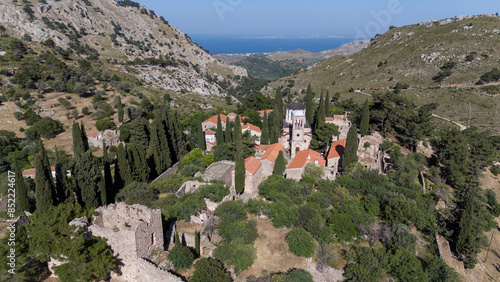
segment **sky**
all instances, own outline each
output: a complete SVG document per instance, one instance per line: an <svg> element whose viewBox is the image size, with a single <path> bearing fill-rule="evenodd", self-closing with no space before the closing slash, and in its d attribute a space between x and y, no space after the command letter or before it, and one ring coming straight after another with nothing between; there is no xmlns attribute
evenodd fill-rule
<svg viewBox="0 0 500 282"><path fill-rule="evenodd" d="M259 37L324 37L369 38L378 33L382 34L392 25L397 26L413 24L426 20L437 20L462 15L471 15L500 12L500 0L480 0L476 1L464 0L346 0L198 0L135 0L162 16L173 25L189 35L225 35Z"/></svg>

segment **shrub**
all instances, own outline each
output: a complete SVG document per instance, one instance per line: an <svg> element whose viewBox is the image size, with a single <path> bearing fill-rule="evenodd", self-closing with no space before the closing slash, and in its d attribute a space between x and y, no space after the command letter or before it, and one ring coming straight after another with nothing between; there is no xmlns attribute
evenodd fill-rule
<svg viewBox="0 0 500 282"><path fill-rule="evenodd" d="M337 236L340 240L345 241L352 241L353 237L357 236L358 232L356 225L353 221L353 216L350 214L341 213L339 214L335 214L331 216L328 220L328 225L331 226L332 230Z"/></svg>
<svg viewBox="0 0 500 282"><path fill-rule="evenodd" d="M171 174L173 175L169 175L166 179L161 179L157 181L150 183L149 185L152 189L156 190L160 193L175 193L182 185L182 184L188 180L187 178L179 174Z"/></svg>
<svg viewBox="0 0 500 282"><path fill-rule="evenodd" d="M25 121L28 126L31 126L37 122L42 118L36 114L33 110L29 109L25 111L24 116Z"/></svg>
<svg viewBox="0 0 500 282"><path fill-rule="evenodd" d="M85 107L82 108L82 114L87 115L91 114L90 113L89 108L85 106Z"/></svg>
<svg viewBox="0 0 500 282"><path fill-rule="evenodd" d="M497 165L493 165L490 170L493 175L498 176L498 175L500 172L499 166Z"/></svg>
<svg viewBox="0 0 500 282"><path fill-rule="evenodd" d="M204 200L202 196L196 193L192 194L186 194L179 198L174 208L179 211L178 216L179 219L183 219L190 222L190 216L196 214L206 206Z"/></svg>
<svg viewBox="0 0 500 282"><path fill-rule="evenodd" d="M149 187L147 183L132 182L119 191L116 197L116 202L124 202L130 205L135 204L139 204L147 206L151 206L152 204L157 198L155 191Z"/></svg>
<svg viewBox="0 0 500 282"><path fill-rule="evenodd" d="M273 222L273 226L277 228L284 226L290 228L295 222L297 218L298 214L298 208L294 205L292 205L283 201L276 201L269 205L270 210L268 216Z"/></svg>
<svg viewBox="0 0 500 282"><path fill-rule="evenodd" d="M24 117L23 113L18 111L14 112L14 117L18 120L22 120Z"/></svg>
<svg viewBox="0 0 500 282"><path fill-rule="evenodd" d="M191 282L228 282L232 281L231 274L227 272L222 262L216 259L210 258L202 258L195 263L194 268L193 276L188 280Z"/></svg>
<svg viewBox="0 0 500 282"><path fill-rule="evenodd" d="M53 138L58 134L64 131L61 123L60 122L49 117L45 117L26 130L26 135L28 139L33 141L40 137L47 139Z"/></svg>
<svg viewBox="0 0 500 282"><path fill-rule="evenodd" d="M448 77L452 75L452 71L448 69L449 70L443 70L445 71L438 72L438 74L432 78L433 81L438 82L438 83L443 81L446 77Z"/></svg>
<svg viewBox="0 0 500 282"><path fill-rule="evenodd" d="M258 235L256 226L256 222L252 220L248 221L220 221L217 227L220 235L229 243L253 244L256 239Z"/></svg>
<svg viewBox="0 0 500 282"><path fill-rule="evenodd" d="M211 200L211 201L218 202L222 201L223 198L230 193L229 189L223 184L216 183L216 184L207 185L203 186L198 189L197 193L201 194L204 198L207 198Z"/></svg>
<svg viewBox="0 0 500 282"><path fill-rule="evenodd" d="M479 80L478 84L482 84L491 82L495 82L499 80L500 80L500 70L496 68L493 69L493 70L482 75Z"/></svg>
<svg viewBox="0 0 500 282"><path fill-rule="evenodd" d="M304 270L300 269L293 269L289 271L285 279L286 282L313 282L313 276L308 272Z"/></svg>
<svg viewBox="0 0 500 282"><path fill-rule="evenodd" d="M242 221L247 219L247 215L246 211L245 206L242 201L230 201L222 203L218 206L214 212L215 215L219 217L221 221Z"/></svg>
<svg viewBox="0 0 500 282"><path fill-rule="evenodd" d="M364 148L368 148L372 145L368 142L365 142L363 146Z"/></svg>
<svg viewBox="0 0 500 282"><path fill-rule="evenodd" d="M191 177L193 176L199 171L197 166L195 165L185 165L181 170L181 174L185 177Z"/></svg>
<svg viewBox="0 0 500 282"><path fill-rule="evenodd" d="M302 228L295 228L289 232L286 237L286 240L289 246L291 252L298 256L309 257L313 257L315 250L315 245L313 237L309 232Z"/></svg>
<svg viewBox="0 0 500 282"><path fill-rule="evenodd" d="M104 118L99 120L95 123L95 125L98 131L103 131L109 129L115 129L116 127L114 121L108 118Z"/></svg>
<svg viewBox="0 0 500 282"><path fill-rule="evenodd" d="M176 269L182 269L189 268L192 264L194 260L194 256L190 249L187 247L180 244L176 244L173 248L168 254L168 258L173 264Z"/></svg>
<svg viewBox="0 0 500 282"><path fill-rule="evenodd" d="M256 249L252 246L247 245L223 243L216 248L213 256L225 262L226 263L235 267L235 271L238 272L245 270L252 265L254 261L257 257L256 253Z"/></svg>

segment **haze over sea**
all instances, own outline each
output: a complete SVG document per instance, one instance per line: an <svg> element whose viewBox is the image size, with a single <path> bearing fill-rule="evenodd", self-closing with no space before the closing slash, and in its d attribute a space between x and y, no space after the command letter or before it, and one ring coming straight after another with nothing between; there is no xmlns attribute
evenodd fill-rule
<svg viewBox="0 0 500 282"><path fill-rule="evenodd" d="M279 51L288 51L300 48L301 49L311 52L318 52L326 50L333 49L357 39L350 38L324 37L249 37L218 35L192 35L191 37L193 41L197 43L212 54L224 54L247 53L269 53Z"/></svg>

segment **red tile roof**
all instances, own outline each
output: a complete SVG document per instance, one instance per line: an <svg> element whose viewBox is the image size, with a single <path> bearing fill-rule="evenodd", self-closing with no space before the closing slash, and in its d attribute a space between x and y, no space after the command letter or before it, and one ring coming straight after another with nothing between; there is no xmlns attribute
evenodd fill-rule
<svg viewBox="0 0 500 282"><path fill-rule="evenodd" d="M260 150L265 151L265 152L261 158L261 160L268 160L274 163L280 151L284 149L284 145L277 143L270 145L259 145L254 147L255 150Z"/></svg>
<svg viewBox="0 0 500 282"><path fill-rule="evenodd" d="M29 175L35 175L36 171L36 169L34 168L30 168L32 169L27 169L22 172L23 177L24 176ZM55 171L55 166L50 166L50 170L53 171Z"/></svg>
<svg viewBox="0 0 500 282"><path fill-rule="evenodd" d="M287 168L288 169L298 168L302 168L306 166L307 162L312 162L314 163L317 159L319 167L320 166L325 166L326 161L325 160L321 155L321 154L313 150L310 149L297 152L295 157Z"/></svg>
<svg viewBox="0 0 500 282"><path fill-rule="evenodd" d="M333 122L334 120L334 118L332 117L326 117L325 120L325 122Z"/></svg>
<svg viewBox="0 0 500 282"><path fill-rule="evenodd" d="M211 122L217 125L218 117L218 115L215 115L202 122L202 124L204 123ZM225 122L227 117L225 115L221 114L220 116L221 118L221 122Z"/></svg>
<svg viewBox="0 0 500 282"><path fill-rule="evenodd" d="M260 116L260 117L264 117L264 112L268 112L267 113L268 118L269 116L273 111L274 110L260 110L262 111L258 111L258 112Z"/></svg>
<svg viewBox="0 0 500 282"><path fill-rule="evenodd" d="M340 157L343 155L345 147L346 141L346 139L342 139L331 143L330 149L328 154L327 159L330 159Z"/></svg>
<svg viewBox="0 0 500 282"><path fill-rule="evenodd" d="M206 131L205 130L205 135L215 135L216 133L216 132L210 129Z"/></svg>
<svg viewBox="0 0 500 282"><path fill-rule="evenodd" d="M99 132L95 131L91 131L93 132L89 132L87 135L87 137L93 137L99 135Z"/></svg>
<svg viewBox="0 0 500 282"><path fill-rule="evenodd" d="M238 115L235 113L230 113L226 116L229 117L231 119L233 119Z"/></svg>
<svg viewBox="0 0 500 282"><path fill-rule="evenodd" d="M248 124L242 126L242 130L245 130L249 128L250 130L255 131L261 133L261 132L260 128L256 126L249 123L246 123Z"/></svg>
<svg viewBox="0 0 500 282"><path fill-rule="evenodd" d="M260 167L262 163L254 157L252 156L251 156L245 159L245 169L253 175L255 174Z"/></svg>
<svg viewBox="0 0 500 282"><path fill-rule="evenodd" d="M335 119L344 120L343 116L335 115L334 116Z"/></svg>

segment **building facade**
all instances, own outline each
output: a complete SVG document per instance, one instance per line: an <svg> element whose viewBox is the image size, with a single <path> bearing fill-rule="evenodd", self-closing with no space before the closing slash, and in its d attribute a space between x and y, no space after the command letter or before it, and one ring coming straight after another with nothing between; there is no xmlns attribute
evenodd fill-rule
<svg viewBox="0 0 500 282"><path fill-rule="evenodd" d="M280 138L279 142L283 145L285 149L289 151L292 159L295 157L296 153L300 151L307 150L312 140L312 131L310 126L306 120L306 107L301 103L296 101L289 104L286 110L286 114L285 119L283 122L283 129Z"/></svg>

